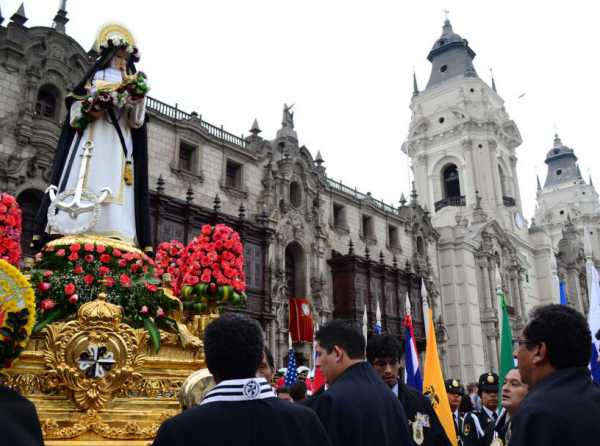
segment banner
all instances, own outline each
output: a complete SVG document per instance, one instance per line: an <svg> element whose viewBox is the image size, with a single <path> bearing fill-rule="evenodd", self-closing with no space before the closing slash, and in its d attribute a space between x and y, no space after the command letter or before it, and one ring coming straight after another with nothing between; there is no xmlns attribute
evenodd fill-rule
<svg viewBox="0 0 600 446"><path fill-rule="evenodd" d="M304 298L289 298L289 330L293 343L304 342L313 342L313 318L310 304L308 300Z"/></svg>

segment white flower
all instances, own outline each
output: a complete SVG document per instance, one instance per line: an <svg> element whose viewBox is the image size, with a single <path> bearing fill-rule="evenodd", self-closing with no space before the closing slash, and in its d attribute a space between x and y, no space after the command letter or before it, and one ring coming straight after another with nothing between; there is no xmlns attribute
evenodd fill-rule
<svg viewBox="0 0 600 446"><path fill-rule="evenodd" d="M111 41L114 46L119 46L120 40L119 38L115 36L116 37L112 37Z"/></svg>
<svg viewBox="0 0 600 446"><path fill-rule="evenodd" d="M132 54L133 52L133 47L132 47L128 45L126 50L128 54Z"/></svg>

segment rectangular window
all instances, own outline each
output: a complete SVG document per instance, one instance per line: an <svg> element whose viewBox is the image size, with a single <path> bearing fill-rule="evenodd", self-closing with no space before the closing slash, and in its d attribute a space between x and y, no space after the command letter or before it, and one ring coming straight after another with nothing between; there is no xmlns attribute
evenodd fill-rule
<svg viewBox="0 0 600 446"><path fill-rule="evenodd" d="M193 171L195 154L196 152L196 147L181 141L179 151L179 169L184 171L191 172Z"/></svg>
<svg viewBox="0 0 600 446"><path fill-rule="evenodd" d="M333 226L337 228L346 228L346 211L344 206L336 203L333 203Z"/></svg>
<svg viewBox="0 0 600 446"><path fill-rule="evenodd" d="M397 227L392 225L388 225L388 243L391 248L398 248L399 246L398 233L398 229Z"/></svg>
<svg viewBox="0 0 600 446"><path fill-rule="evenodd" d="M362 237L372 239L374 238L374 234L373 221L372 217L363 214L362 219Z"/></svg>
<svg viewBox="0 0 600 446"><path fill-rule="evenodd" d="M231 188L240 189L242 188L242 165L231 160L227 160L226 169L226 179L225 183L227 187Z"/></svg>

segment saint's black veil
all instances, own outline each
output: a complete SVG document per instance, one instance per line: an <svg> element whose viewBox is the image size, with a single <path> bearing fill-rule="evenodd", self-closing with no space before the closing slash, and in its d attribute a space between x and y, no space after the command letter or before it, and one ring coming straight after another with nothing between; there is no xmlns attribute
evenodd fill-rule
<svg viewBox="0 0 600 446"><path fill-rule="evenodd" d="M146 251L150 251L152 247L150 223L149 202L148 173L147 115L146 121L139 129L131 129L134 165L134 189L136 236L139 247ZM95 73L108 67L119 48L114 46L104 48L92 66L81 80L73 89L71 94L67 95L65 101L67 113L55 152L51 171L50 184L58 186L64 169L67 164L69 150L78 131L70 125L70 108L76 96L86 95L86 87L94 77ZM51 203L47 192L43 198L36 219L36 227L34 239L32 245L37 249L41 249L45 243L49 241L49 236L46 232L48 207ZM136 73L134 58L130 57L127 64L126 72L130 75Z"/></svg>

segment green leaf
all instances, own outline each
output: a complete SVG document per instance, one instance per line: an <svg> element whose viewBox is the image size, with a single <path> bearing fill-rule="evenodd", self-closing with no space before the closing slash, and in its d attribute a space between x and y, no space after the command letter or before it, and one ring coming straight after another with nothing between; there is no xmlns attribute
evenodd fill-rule
<svg viewBox="0 0 600 446"><path fill-rule="evenodd" d="M143 319L144 327L148 333L155 353L157 353L160 349L160 334L158 329L154 321L147 316L144 316Z"/></svg>
<svg viewBox="0 0 600 446"><path fill-rule="evenodd" d="M32 331L33 333L37 333L42 331L46 326L68 315L70 313L61 307L56 307L51 310L42 314L42 318L37 322Z"/></svg>

